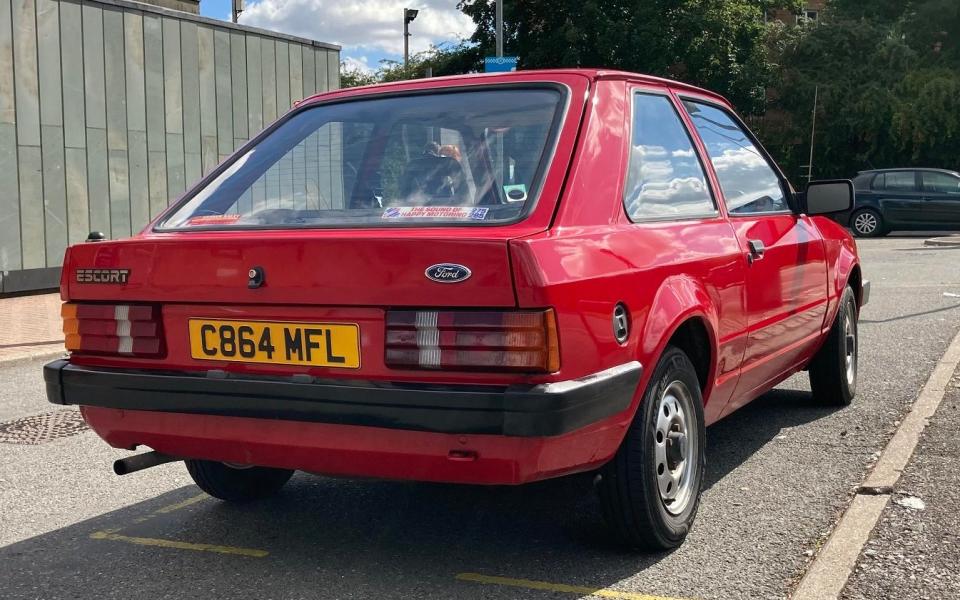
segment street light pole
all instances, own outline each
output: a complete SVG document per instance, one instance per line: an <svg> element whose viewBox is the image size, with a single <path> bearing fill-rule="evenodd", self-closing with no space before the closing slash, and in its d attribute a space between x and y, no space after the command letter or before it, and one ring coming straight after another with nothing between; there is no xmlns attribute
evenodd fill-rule
<svg viewBox="0 0 960 600"><path fill-rule="evenodd" d="M404 8L403 13L404 29L403 27L404 45L404 67L407 68L409 57L409 23L413 21L417 16L419 11L415 9Z"/></svg>
<svg viewBox="0 0 960 600"><path fill-rule="evenodd" d="M503 0L495 0L496 38L496 57L503 57Z"/></svg>
<svg viewBox="0 0 960 600"><path fill-rule="evenodd" d="M808 182L812 181L812 173L814 154L815 131L817 111L818 93L819 85L815 86L815 94L813 106L810 142L810 148L808 170L807 176Z"/></svg>

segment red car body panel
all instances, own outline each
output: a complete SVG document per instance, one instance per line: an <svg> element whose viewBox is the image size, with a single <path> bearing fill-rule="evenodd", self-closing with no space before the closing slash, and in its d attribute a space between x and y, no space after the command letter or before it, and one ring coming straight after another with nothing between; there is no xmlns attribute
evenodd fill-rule
<svg viewBox="0 0 960 600"><path fill-rule="evenodd" d="M720 96L675 82L611 71L567 70L432 79L332 92L304 100L300 106L366 95L531 82L555 82L569 88L567 114L535 208L521 222L495 227L439 227L396 229L308 229L265 231L154 232L152 225L131 239L71 246L66 255L61 293L68 302L160 302L166 351L162 359L72 354L70 364L86 368L199 373L212 369L249 377L290 375L290 367L234 362L212 364L191 358L185 323L191 317L274 320L345 321L361 325L361 368L357 372L311 367L296 372L321 379L361 378L365 381L463 385L543 385L576 380L636 361L644 367L627 408L561 435L525 437L421 431L338 424L83 406L84 419L110 444L121 449L145 445L171 455L296 469L331 474L490 484L516 484L595 468L610 459L619 447L661 353L679 328L693 321L705 332L710 355L702 387L708 425L740 407L805 366L823 342L846 284L860 275L856 247L847 232L827 218L790 214L752 217L728 216L710 160L703 161L719 210L713 218L633 223L625 215L622 201L629 146L631 94L636 90L656 90L679 102L679 94L729 106ZM558 372L537 375L394 369L384 363L385 311L393 307L552 308L556 313L561 365ZM468 263L476 276L459 285L431 285L423 276L424 266L439 262ZM71 277L76 268L127 268L131 277L122 288L78 282ZM628 306L633 334L621 345L611 335L611 315L618 302ZM266 268L269 284L252 294L246 290L247 269L254 265ZM763 260L750 264L745 240L762 239L767 250ZM684 110L679 110L701 157L707 153Z"/></svg>
<svg viewBox="0 0 960 600"><path fill-rule="evenodd" d="M607 461L619 444L623 419L612 419L564 435L547 437L520 437L450 434L318 423L124 410L87 406L82 408L84 418L97 434L114 447L130 449L142 444L173 456L193 456L239 464L252 464L302 470L321 474L477 484L521 484L596 467Z"/></svg>

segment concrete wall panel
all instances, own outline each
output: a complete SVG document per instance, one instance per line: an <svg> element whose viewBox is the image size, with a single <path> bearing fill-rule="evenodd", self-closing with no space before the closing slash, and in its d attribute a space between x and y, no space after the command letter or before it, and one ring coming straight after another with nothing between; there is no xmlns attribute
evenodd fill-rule
<svg viewBox="0 0 960 600"><path fill-rule="evenodd" d="M277 117L281 116L291 108L290 85L290 73L289 44L283 41L277 41L275 54L276 66L277 109Z"/></svg>
<svg viewBox="0 0 960 600"><path fill-rule="evenodd" d="M133 219L134 229L138 230L166 207L168 202L167 177L166 133L165 116L166 111L164 83L165 72L164 65L163 31L162 18L156 15L144 14L144 48L146 79L146 97L149 198L145 216L139 215Z"/></svg>
<svg viewBox="0 0 960 600"><path fill-rule="evenodd" d="M214 52L217 124L216 130L218 143L218 154L223 157L233 152L233 106L230 63L231 59L230 36L229 32L217 29L214 33Z"/></svg>
<svg viewBox="0 0 960 600"><path fill-rule="evenodd" d="M58 267L67 244L82 241L90 230L99 230L114 238L135 234L174 199L230 153L290 109L292 103L338 83L339 49L322 43L114 0L0 0L0 171L14 176L0 179L0 271ZM242 200L243 209L259 205L311 206L319 202L315 191L322 136L313 136L310 142L268 172ZM335 132L326 134L327 153Z"/></svg>
<svg viewBox="0 0 960 600"><path fill-rule="evenodd" d="M248 110L247 77L245 35L235 32L230 34L230 61L233 109L232 113L233 121L232 125L234 141L234 149L240 146L248 137Z"/></svg>

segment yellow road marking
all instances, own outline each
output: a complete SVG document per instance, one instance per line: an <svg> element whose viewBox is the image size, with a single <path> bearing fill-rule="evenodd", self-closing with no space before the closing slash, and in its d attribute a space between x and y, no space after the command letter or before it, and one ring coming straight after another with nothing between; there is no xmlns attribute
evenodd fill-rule
<svg viewBox="0 0 960 600"><path fill-rule="evenodd" d="M208 494L202 493L198 495L177 503L163 507L145 516L139 517L133 520L133 524L139 524L150 520L161 514L168 514L202 501L209 498Z"/></svg>
<svg viewBox="0 0 960 600"><path fill-rule="evenodd" d="M582 595L587 595L624 600L680 600L682 599L620 591L604 588L570 585L523 579L519 579L485 575L474 573L460 573L455 576L456 580L485 584L489 584L559 593L566 593Z"/></svg>
<svg viewBox="0 0 960 600"><path fill-rule="evenodd" d="M120 541L138 545L177 549L210 552L224 554L254 557L266 557L269 553L265 550L209 544L181 542L181 541L120 535L108 530L95 532L90 535L91 539Z"/></svg>
<svg viewBox="0 0 960 600"><path fill-rule="evenodd" d="M167 548L256 557L264 557L268 555L267 551L263 550L221 545L183 542L175 540L119 535L120 528L113 528L95 532L90 535L91 539L119 541L140 545ZM145 516L134 519L133 523L138 524L148 521L161 514L168 514L182 509L210 498L207 494L202 493L177 503L162 507Z"/></svg>
<svg viewBox="0 0 960 600"><path fill-rule="evenodd" d="M159 509L154 513L161 514L167 514L181 509L210 498L206 493L202 493L198 495L187 499L181 502L166 506Z"/></svg>

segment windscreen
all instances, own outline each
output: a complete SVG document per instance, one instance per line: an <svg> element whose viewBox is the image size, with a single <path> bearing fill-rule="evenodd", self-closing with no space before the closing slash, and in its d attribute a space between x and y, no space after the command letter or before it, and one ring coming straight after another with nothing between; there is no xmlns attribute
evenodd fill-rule
<svg viewBox="0 0 960 600"><path fill-rule="evenodd" d="M158 229L205 228L362 227L420 223L461 224L500 223L519 219L533 202L557 133L562 94L554 88L510 88L386 97L317 105L294 114L238 157L219 176L198 188L191 197L162 222Z"/></svg>

